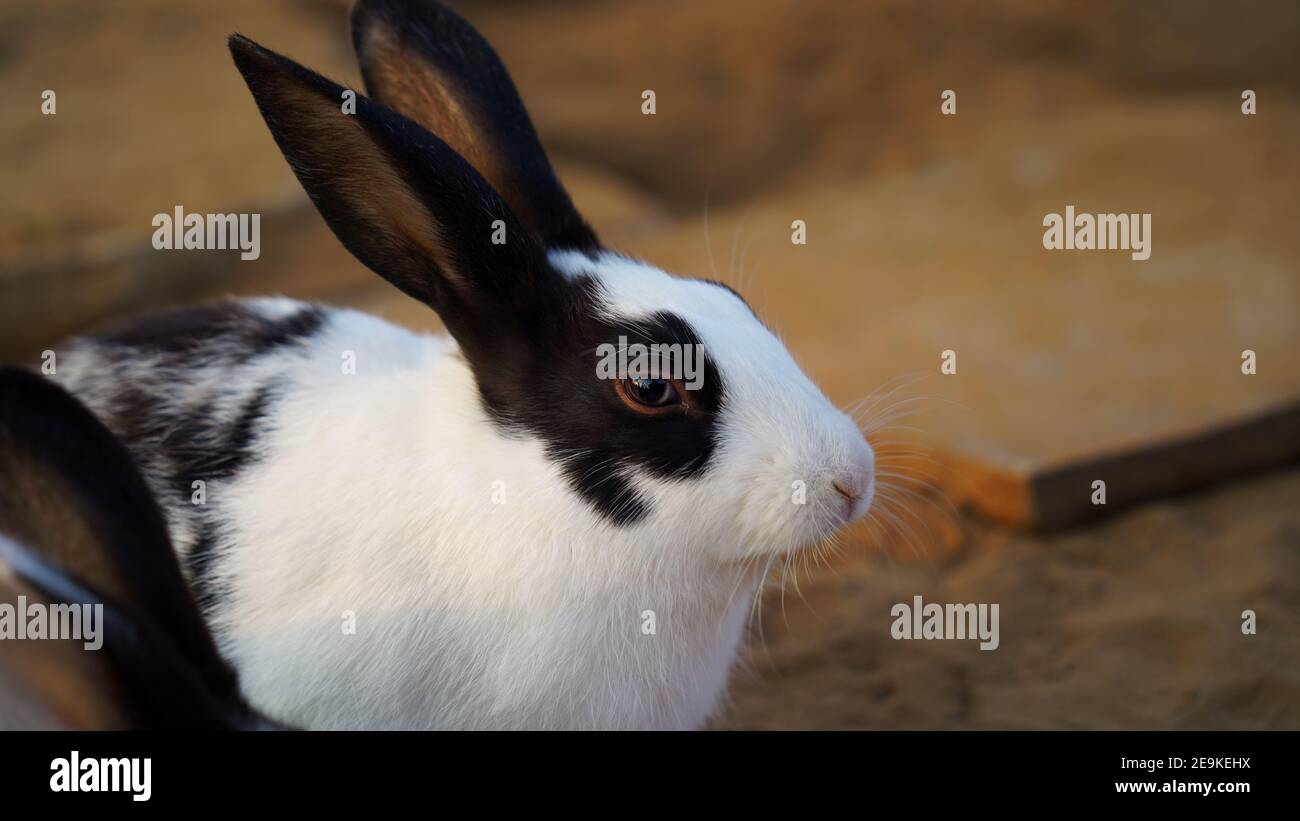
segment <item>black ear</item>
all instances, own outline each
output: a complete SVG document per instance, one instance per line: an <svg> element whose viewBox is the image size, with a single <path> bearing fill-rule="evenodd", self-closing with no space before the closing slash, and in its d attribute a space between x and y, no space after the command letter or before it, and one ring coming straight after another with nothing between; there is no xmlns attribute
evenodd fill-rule
<svg viewBox="0 0 1300 821"><path fill-rule="evenodd" d="M379 101L421 124L466 158L509 203L521 220L536 231L547 247L592 250L599 244L593 231L580 216L553 171L526 110L505 67L486 40L459 15L434 0L358 0L352 11L352 39L369 93Z"/></svg>
<svg viewBox="0 0 1300 821"><path fill-rule="evenodd" d="M240 35L229 39L231 53L280 149L314 203L339 239L360 261L407 293L437 310L451 332L470 353L505 328L526 320L535 309L537 291L552 288L558 276L550 267L535 235L521 223L493 188L455 151L417 124L362 95L355 95L355 113L344 113L344 88Z"/></svg>
<svg viewBox="0 0 1300 821"><path fill-rule="evenodd" d="M11 633L6 640L0 640L0 730L95 729L129 729L136 722L123 703L107 653L87 651L82 641L72 640L14 641ZM41 593L23 580L4 557L10 553L8 538L0 534L0 604L17 609L16 604L47 603Z"/></svg>
<svg viewBox="0 0 1300 821"><path fill-rule="evenodd" d="M25 370L0 367L0 570L12 589L29 589L49 603L104 605L103 646L118 704L136 726L222 726L227 719L251 715L241 697L235 673L221 658L184 581L158 506L124 446L75 398L51 382ZM99 660L85 656L68 671L69 678L87 680Z"/></svg>
<svg viewBox="0 0 1300 821"><path fill-rule="evenodd" d="M6 642L0 650L0 710L13 710L15 701L44 716L47 728L176 730L271 729L277 726L251 709L230 681L213 681L193 663L193 656L175 645L170 634L149 615L115 600L51 562L47 556L0 534L0 564L9 580L0 580L0 602L9 597L29 610L33 606L79 609L80 637L62 637L53 645L11 653L8 645L45 643ZM0 714L0 727L16 724L19 717Z"/></svg>

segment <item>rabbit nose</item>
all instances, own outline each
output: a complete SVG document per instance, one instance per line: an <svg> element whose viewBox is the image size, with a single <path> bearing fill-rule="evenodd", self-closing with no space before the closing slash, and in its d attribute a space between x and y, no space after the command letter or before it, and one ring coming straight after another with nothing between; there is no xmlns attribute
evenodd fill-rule
<svg viewBox="0 0 1300 821"><path fill-rule="evenodd" d="M839 480L835 480L831 483L835 491L851 504L857 502L858 494L850 489L843 483Z"/></svg>
<svg viewBox="0 0 1300 821"><path fill-rule="evenodd" d="M856 518L865 508L862 502L863 491L857 490L859 486L853 480L846 478L832 480L831 485L834 490L843 500L843 508L841 512L842 520L846 523Z"/></svg>
<svg viewBox="0 0 1300 821"><path fill-rule="evenodd" d="M874 455L868 452L858 465L842 471L831 481L831 487L844 501L846 509L845 516L848 520L856 518L865 512L873 500L875 487Z"/></svg>

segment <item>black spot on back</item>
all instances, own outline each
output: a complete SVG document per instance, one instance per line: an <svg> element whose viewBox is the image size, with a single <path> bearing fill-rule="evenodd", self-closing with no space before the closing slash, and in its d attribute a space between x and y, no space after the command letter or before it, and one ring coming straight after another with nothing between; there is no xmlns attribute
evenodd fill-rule
<svg viewBox="0 0 1300 821"><path fill-rule="evenodd" d="M214 560L217 541L216 525L206 522L203 523L185 560L190 579L190 587L196 603L203 612L211 612L218 607L218 595L215 589L214 572L215 564Z"/></svg>
<svg viewBox="0 0 1300 821"><path fill-rule="evenodd" d="M286 317L270 318L237 302L220 302L154 314L113 327L87 337L90 342L100 347L126 349L162 355L166 361L191 366L216 359L246 361L286 345L305 340L317 332L323 323L324 313L319 307L309 306Z"/></svg>
<svg viewBox="0 0 1300 821"><path fill-rule="evenodd" d="M210 406L200 408L194 413L176 419L158 442L159 449L170 461L178 476L211 479L226 479L235 475L251 459L258 434L258 425L266 416L274 396L271 385L260 385L242 404L234 418L214 412ZM184 497L190 494L189 481L179 489Z"/></svg>
<svg viewBox="0 0 1300 821"><path fill-rule="evenodd" d="M167 312L88 336L81 344L106 363L103 373L92 377L112 381L91 392L102 397L98 412L134 454L158 497L176 520L186 522L195 535L185 565L204 611L219 606L224 593L214 584L214 549L223 531L221 499L209 486L204 506L193 504L194 483L232 480L255 459L258 441L278 398L287 390L292 368L270 380L264 375L253 381L241 366L307 341L323 327L325 312L313 305L283 317L268 317L248 305L226 302Z"/></svg>

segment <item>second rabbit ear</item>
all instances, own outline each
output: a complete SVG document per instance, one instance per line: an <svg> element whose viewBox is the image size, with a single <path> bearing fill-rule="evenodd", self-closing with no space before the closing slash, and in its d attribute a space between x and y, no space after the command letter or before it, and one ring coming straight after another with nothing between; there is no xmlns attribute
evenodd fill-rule
<svg viewBox="0 0 1300 821"><path fill-rule="evenodd" d="M420 125L363 95L355 95L355 111L345 111L346 89L242 36L234 35L228 40L232 55L282 153L333 232L360 261L411 296L434 308L460 343L469 351L488 346L502 331L526 321L538 295L554 281L540 242L492 187L463 157Z"/></svg>
<svg viewBox="0 0 1300 821"><path fill-rule="evenodd" d="M60 609L61 625L77 634L77 642L63 641L47 650L24 647L29 643L0 641L0 712L26 704L57 723L82 727L161 729L260 726L259 719L243 700L235 673L220 655L184 580L162 514L125 446L79 401L52 381L27 370L0 366L0 599L22 608L21 597ZM11 715L0 715L0 727L24 724ZM35 717L28 726L40 726L45 722Z"/></svg>
<svg viewBox="0 0 1300 821"><path fill-rule="evenodd" d="M599 245L594 233L577 212L550 165L529 116L506 69L487 41L460 16L434 0L358 0L352 12L352 38L368 91L373 98L421 124L468 160L499 192L519 218L537 233L547 247L593 250Z"/></svg>

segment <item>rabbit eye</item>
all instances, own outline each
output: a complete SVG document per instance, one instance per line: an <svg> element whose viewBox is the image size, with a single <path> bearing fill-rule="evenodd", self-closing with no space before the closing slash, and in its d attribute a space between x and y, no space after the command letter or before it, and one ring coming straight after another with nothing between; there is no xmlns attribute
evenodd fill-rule
<svg viewBox="0 0 1300 821"><path fill-rule="evenodd" d="M615 381L616 390L622 400L634 410L645 413L660 413L672 410L682 403L682 396L674 380L651 378L626 378Z"/></svg>

